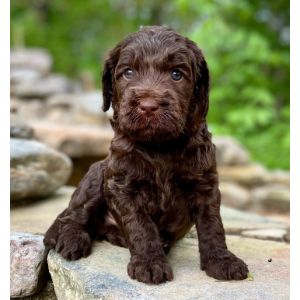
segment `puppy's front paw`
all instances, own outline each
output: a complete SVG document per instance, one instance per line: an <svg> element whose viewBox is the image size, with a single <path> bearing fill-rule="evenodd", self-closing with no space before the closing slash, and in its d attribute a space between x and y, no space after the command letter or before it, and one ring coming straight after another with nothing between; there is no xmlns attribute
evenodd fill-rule
<svg viewBox="0 0 300 300"><path fill-rule="evenodd" d="M201 261L201 268L206 271L207 275L219 280L242 280L246 278L249 271L247 265L243 261L227 250L224 250L213 253L210 253L209 257Z"/></svg>
<svg viewBox="0 0 300 300"><path fill-rule="evenodd" d="M173 278L173 273L171 268L167 261L164 257L160 258L150 259L149 258L145 259L134 256L136 257L131 257L131 261L129 263L127 268L128 274L132 279L136 279L138 281L150 284L158 284L167 281L171 281Z"/></svg>
<svg viewBox="0 0 300 300"><path fill-rule="evenodd" d="M70 260L76 260L82 257L85 257L89 255L91 251L91 239L87 232L82 230L74 229L70 229L64 230L60 233L58 240L56 244L55 250L62 255L65 259Z"/></svg>

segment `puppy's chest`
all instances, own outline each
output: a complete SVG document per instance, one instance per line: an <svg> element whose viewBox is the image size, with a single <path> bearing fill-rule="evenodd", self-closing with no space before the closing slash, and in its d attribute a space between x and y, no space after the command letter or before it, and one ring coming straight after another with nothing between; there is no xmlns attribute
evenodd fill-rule
<svg viewBox="0 0 300 300"><path fill-rule="evenodd" d="M109 191L119 198L118 194L122 194L126 193L130 199L138 203L135 203L145 208L151 216L157 214L180 209L187 209L193 200L201 176L199 167L192 158L180 157L175 158L169 155L164 156L160 155L152 155L142 156L137 153L134 155L129 155L121 161L115 161L108 176L108 182L107 186Z"/></svg>
<svg viewBox="0 0 300 300"><path fill-rule="evenodd" d="M142 196L143 206L147 208L150 215L158 211L166 212L181 209L189 205L187 200L192 197L195 184L195 180L191 180L191 174L187 174L183 172L179 172L175 165L169 166L154 168L154 171L149 171L143 180L138 183L137 188Z"/></svg>

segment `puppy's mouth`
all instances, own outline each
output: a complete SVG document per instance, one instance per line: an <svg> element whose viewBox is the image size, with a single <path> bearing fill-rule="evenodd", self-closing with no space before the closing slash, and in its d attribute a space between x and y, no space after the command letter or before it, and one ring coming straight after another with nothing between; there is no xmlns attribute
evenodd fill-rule
<svg viewBox="0 0 300 300"><path fill-rule="evenodd" d="M181 119L175 111L171 111L168 109L161 107L157 109L147 109L146 111L142 109L138 106L127 111L124 118L121 118L119 123L120 125L120 129L126 134L137 140L144 141L160 141L169 140L178 137L182 132L184 127L181 121Z"/></svg>

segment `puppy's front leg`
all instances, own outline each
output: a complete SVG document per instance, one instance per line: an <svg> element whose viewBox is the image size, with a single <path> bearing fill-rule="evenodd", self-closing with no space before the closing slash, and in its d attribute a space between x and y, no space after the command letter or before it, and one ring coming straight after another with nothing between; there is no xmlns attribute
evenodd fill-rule
<svg viewBox="0 0 300 300"><path fill-rule="evenodd" d="M207 275L220 280L241 280L247 278L248 268L246 264L227 249L225 238L225 234L220 214L220 192L216 184L212 191L208 192L207 195L198 202L200 207L198 207L197 213L195 219L199 242L199 249L201 257L201 269L206 271Z"/></svg>
<svg viewBox="0 0 300 300"><path fill-rule="evenodd" d="M110 200L110 206L112 210L117 217L119 224L123 231L131 254L131 258L127 268L128 274L131 278L146 283L158 284L163 282L173 280L173 275L172 270L166 258L157 227L145 210L139 205L148 200L139 198L140 196L134 196L126 193L126 188L123 188L121 193L116 193ZM112 189L115 191L121 189Z"/></svg>
<svg viewBox="0 0 300 300"><path fill-rule="evenodd" d="M47 231L44 238L44 243L47 248L53 248L65 258L69 260L75 260L89 255L91 251L91 236L96 222L101 222L97 219L101 211L101 206L103 202L102 188L103 184L103 171L105 167L104 162L97 162L92 165L87 173L81 181L78 187L73 194L68 207L61 213L58 216L54 222Z"/></svg>

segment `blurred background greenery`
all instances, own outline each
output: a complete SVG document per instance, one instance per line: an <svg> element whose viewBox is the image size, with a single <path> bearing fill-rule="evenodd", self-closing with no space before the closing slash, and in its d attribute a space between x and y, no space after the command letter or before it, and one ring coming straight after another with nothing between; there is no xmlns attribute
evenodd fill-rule
<svg viewBox="0 0 300 300"><path fill-rule="evenodd" d="M250 150L253 159L262 162L268 167L289 169L289 1L281 0L267 1L251 0L178 0L170 1L154 0L150 1L139 0L11 0L11 46L41 47L47 48L54 57L54 70L76 78L87 72L91 73L100 88L100 76L104 60L109 50L128 33L135 31L142 25L166 25L191 38L203 49L210 69L212 81L211 87L210 108L208 119L210 129L213 134L229 134L235 136Z"/></svg>

